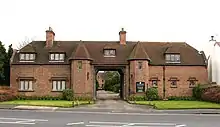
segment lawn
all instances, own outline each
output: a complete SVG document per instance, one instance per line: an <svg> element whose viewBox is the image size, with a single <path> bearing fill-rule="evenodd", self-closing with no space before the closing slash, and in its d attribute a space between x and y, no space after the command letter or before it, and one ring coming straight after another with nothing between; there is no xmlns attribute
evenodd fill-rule
<svg viewBox="0 0 220 127"><path fill-rule="evenodd" d="M58 100L15 100L11 101L1 102L0 104L13 105L24 105L39 106L47 106L60 107L73 107L72 104L73 106L73 102L72 101ZM77 101L79 102L74 102L74 105L82 105L89 104L89 102L90 101ZM91 104L94 102L92 101L90 103Z"/></svg>
<svg viewBox="0 0 220 127"><path fill-rule="evenodd" d="M154 105L156 109L220 109L220 104L213 103L200 101L135 101L135 104L148 105Z"/></svg>

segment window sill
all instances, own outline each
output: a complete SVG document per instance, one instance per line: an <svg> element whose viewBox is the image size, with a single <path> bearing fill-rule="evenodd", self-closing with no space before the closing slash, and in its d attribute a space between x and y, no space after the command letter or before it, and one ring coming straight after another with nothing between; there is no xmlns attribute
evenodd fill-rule
<svg viewBox="0 0 220 127"><path fill-rule="evenodd" d="M158 86L151 86L154 88L158 88Z"/></svg>
<svg viewBox="0 0 220 127"><path fill-rule="evenodd" d="M18 62L36 62L33 60L21 60Z"/></svg>
<svg viewBox="0 0 220 127"><path fill-rule="evenodd" d="M51 60L48 62L64 62L64 60L56 60L58 61L54 60L55 61Z"/></svg>
<svg viewBox="0 0 220 127"><path fill-rule="evenodd" d="M50 92L63 92L63 90L53 90Z"/></svg>
<svg viewBox="0 0 220 127"><path fill-rule="evenodd" d="M117 57L115 56L103 56L106 57Z"/></svg>
<svg viewBox="0 0 220 127"><path fill-rule="evenodd" d="M17 90L20 92L34 92L34 90Z"/></svg>

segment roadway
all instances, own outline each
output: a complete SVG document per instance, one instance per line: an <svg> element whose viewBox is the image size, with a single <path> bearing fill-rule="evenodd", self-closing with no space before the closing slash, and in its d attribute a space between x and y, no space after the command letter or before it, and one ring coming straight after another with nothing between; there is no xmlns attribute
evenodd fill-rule
<svg viewBox="0 0 220 127"><path fill-rule="evenodd" d="M220 127L220 115L196 114L174 114L146 113L142 113L110 112L103 112L69 111L56 111L24 110L7 110L3 109L5 110L0 110L0 127L72 127L113 127Z"/></svg>

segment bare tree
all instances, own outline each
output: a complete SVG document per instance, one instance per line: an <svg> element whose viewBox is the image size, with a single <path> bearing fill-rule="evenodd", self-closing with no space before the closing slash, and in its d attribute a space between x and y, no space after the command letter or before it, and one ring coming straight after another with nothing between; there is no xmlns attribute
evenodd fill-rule
<svg viewBox="0 0 220 127"><path fill-rule="evenodd" d="M31 39L27 37L25 37L25 39L23 41L19 42L18 46L17 44L17 49L19 50L33 41L34 41L34 38L31 38Z"/></svg>

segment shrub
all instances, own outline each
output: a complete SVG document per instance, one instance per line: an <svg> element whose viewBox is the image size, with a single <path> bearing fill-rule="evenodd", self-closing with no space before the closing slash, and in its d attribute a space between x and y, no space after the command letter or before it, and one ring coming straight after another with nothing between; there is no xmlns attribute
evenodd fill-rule
<svg viewBox="0 0 220 127"><path fill-rule="evenodd" d="M220 87L218 86L215 87L205 88L201 96L201 99L205 101L215 102L216 103L220 103Z"/></svg>
<svg viewBox="0 0 220 127"><path fill-rule="evenodd" d="M134 95L133 95L129 97L128 100L133 101L145 101L146 100L146 96Z"/></svg>
<svg viewBox="0 0 220 127"><path fill-rule="evenodd" d="M63 99L65 100L72 101L74 97L73 92L73 90L71 89L66 89L64 90L63 91Z"/></svg>
<svg viewBox="0 0 220 127"><path fill-rule="evenodd" d="M179 97L175 96L171 96L167 98L169 99L167 100L183 100L192 101L197 100L193 97L189 96L181 96Z"/></svg>
<svg viewBox="0 0 220 127"><path fill-rule="evenodd" d="M204 88L200 86L202 85L200 84L197 85L197 86L193 88L193 97L197 99L197 100L201 100L201 96L203 92Z"/></svg>
<svg viewBox="0 0 220 127"><path fill-rule="evenodd" d="M159 99L158 91L157 88L152 88L154 87L150 88L146 91L146 99L150 101L157 100Z"/></svg>

